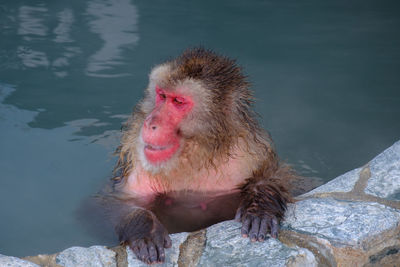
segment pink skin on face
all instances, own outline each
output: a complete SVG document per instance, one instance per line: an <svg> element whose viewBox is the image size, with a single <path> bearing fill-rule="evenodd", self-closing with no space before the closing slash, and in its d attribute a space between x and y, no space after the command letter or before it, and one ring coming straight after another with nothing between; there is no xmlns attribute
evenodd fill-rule
<svg viewBox="0 0 400 267"><path fill-rule="evenodd" d="M150 163L155 164L167 161L174 155L179 148L180 144L180 137L178 133L178 127L183 118L185 117L192 108L194 103L189 96L187 96L168 91L156 86L156 102L155 107L145 120L142 130L142 138L145 144L144 151L146 158Z"/></svg>

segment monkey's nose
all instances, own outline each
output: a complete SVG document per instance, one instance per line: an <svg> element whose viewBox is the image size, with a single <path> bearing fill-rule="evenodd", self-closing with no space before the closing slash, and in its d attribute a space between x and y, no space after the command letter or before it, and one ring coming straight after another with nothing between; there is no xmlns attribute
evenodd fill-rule
<svg viewBox="0 0 400 267"><path fill-rule="evenodd" d="M151 126L152 131L153 130L156 130L157 128L157 126Z"/></svg>

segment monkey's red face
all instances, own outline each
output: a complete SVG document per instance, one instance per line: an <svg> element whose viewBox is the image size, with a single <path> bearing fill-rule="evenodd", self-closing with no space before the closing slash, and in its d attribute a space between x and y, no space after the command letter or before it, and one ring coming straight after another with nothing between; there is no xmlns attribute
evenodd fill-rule
<svg viewBox="0 0 400 267"><path fill-rule="evenodd" d="M181 121L185 118L192 108L194 104L192 100L189 96L169 91L158 86L155 87L156 92L155 107L145 119L141 134L144 142L144 154L148 162L152 164L158 164L169 160L178 150L181 144L181 139L179 127Z"/></svg>

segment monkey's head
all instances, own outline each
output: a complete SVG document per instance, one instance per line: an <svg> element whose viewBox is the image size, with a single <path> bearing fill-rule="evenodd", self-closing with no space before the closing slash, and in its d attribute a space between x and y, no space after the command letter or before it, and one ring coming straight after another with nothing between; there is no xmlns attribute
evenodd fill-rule
<svg viewBox="0 0 400 267"><path fill-rule="evenodd" d="M164 169L170 169L175 166L178 160L187 159L191 150L195 149L197 155L193 155L197 161L212 161L219 154L227 154L238 137L252 131L257 125L252 116L249 106L251 102L251 94L248 89L248 84L240 69L233 60L218 55L208 50L200 48L185 51L180 57L157 66L151 71L145 97L139 105L138 109L141 116L140 126L137 127L136 152L143 167L148 171L157 172Z"/></svg>

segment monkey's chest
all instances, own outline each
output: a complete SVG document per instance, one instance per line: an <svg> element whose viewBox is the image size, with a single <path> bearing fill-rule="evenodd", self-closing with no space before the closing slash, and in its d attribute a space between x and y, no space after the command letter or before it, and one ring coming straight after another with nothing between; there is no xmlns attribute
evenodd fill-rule
<svg viewBox="0 0 400 267"><path fill-rule="evenodd" d="M153 203L151 210L155 213L158 218L167 228L170 233L191 231L195 231L225 220L233 219L237 208L239 204L239 196L238 192L232 192L225 194L218 194L212 193L208 194L203 192L201 193L191 192L179 193L175 193L159 194Z"/></svg>
<svg viewBox="0 0 400 267"><path fill-rule="evenodd" d="M245 179L252 176L252 165L242 157L237 157L229 160L218 166L218 170L210 169L204 169L190 175L182 174L178 170L172 171L168 177L159 177L153 176L139 167L133 171L128 177L123 189L125 193L142 196L147 196L159 193L173 191L177 192L182 191L200 191L204 192L217 191L228 191L237 189L245 180Z"/></svg>

